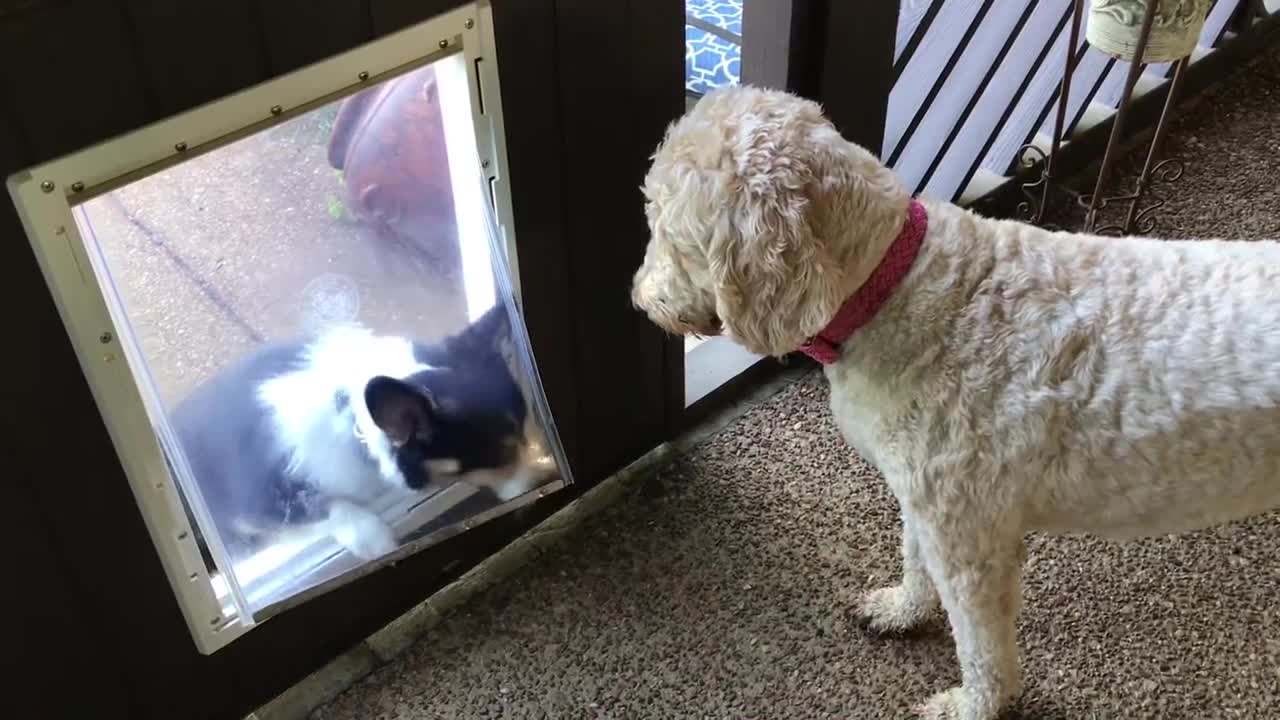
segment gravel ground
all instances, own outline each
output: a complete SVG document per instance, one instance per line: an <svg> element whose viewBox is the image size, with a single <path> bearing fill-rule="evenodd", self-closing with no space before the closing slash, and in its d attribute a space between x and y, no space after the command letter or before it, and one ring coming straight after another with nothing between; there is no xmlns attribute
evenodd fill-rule
<svg viewBox="0 0 1280 720"><path fill-rule="evenodd" d="M330 106L85 203L85 213L105 257L162 399L169 404L181 398L192 386L264 339L291 338L337 320L357 321L377 331L406 333L429 342L465 325L465 307L456 260L444 264L349 217L343 205L340 176L327 162L326 145L335 108Z"/></svg>
<svg viewBox="0 0 1280 720"><path fill-rule="evenodd" d="M409 651L314 713L318 720L465 718L888 718L905 716L910 705L958 681L958 669L943 619L910 640L879 640L858 631L849 614L858 592L890 582L898 571L896 506L874 471L844 448L830 419L823 379L816 373L787 388L660 473L640 492L598 515L570 542L540 558L439 625ZM1269 516L1200 533L1120 545L1087 538L1031 538L1026 575L1026 608L1020 628L1029 686L1013 718L1255 718L1280 716L1280 570L1280 518ZM1157 232L1169 237L1280 237L1280 190L1273 167L1280 144L1280 49L1184 108L1168 147L1188 159L1187 175L1171 189Z"/></svg>

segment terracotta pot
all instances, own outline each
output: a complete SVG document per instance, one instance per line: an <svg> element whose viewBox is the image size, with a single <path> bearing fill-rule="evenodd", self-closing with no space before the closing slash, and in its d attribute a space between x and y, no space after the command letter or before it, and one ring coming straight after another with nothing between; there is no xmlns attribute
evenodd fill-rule
<svg viewBox="0 0 1280 720"><path fill-rule="evenodd" d="M1145 14L1150 1L1158 3L1152 28L1142 60L1145 64L1174 61L1189 55L1196 46L1213 0L1091 0L1085 37L1093 47L1111 56L1127 61L1134 59Z"/></svg>
<svg viewBox="0 0 1280 720"><path fill-rule="evenodd" d="M358 219L388 231L422 249L439 250L456 241L456 222L440 104L434 70L429 66L357 94L344 101L335 120L328 151L330 165L343 171L347 208Z"/></svg>

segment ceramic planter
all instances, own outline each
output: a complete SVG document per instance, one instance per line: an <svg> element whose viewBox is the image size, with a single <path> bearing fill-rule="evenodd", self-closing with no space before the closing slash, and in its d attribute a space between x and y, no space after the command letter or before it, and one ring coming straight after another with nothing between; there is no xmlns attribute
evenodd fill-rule
<svg viewBox="0 0 1280 720"><path fill-rule="evenodd" d="M1196 46L1212 0L1090 0L1086 37L1089 43L1098 50L1121 60L1132 61L1135 57L1139 38L1149 3L1158 2L1150 35L1141 62L1154 63L1174 61L1189 55Z"/></svg>

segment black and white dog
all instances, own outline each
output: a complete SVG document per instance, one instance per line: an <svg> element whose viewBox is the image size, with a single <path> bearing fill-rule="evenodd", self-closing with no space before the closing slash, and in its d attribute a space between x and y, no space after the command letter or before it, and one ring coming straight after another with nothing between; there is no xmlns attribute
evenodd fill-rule
<svg viewBox="0 0 1280 720"><path fill-rule="evenodd" d="M521 469L529 402L513 372L511 323L501 301L473 324L437 345L427 346L402 337L376 335L357 326L334 329L309 342L266 344L196 388L170 415L174 428L218 533L235 559L292 530L327 533L354 555L365 560L379 557L397 548L396 534L369 504L394 488L430 493L458 481L469 481L504 501L530 490L530 476Z"/></svg>

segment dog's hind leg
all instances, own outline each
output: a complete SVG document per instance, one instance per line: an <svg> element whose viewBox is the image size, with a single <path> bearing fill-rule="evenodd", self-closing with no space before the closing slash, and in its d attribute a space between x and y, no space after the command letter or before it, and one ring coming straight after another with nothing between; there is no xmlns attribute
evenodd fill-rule
<svg viewBox="0 0 1280 720"><path fill-rule="evenodd" d="M938 595L924 565L916 532L910 514L902 512L902 566L901 583L895 586L876 589L863 596L858 613L869 628L878 633L901 633L917 627L933 613L939 604Z"/></svg>
<svg viewBox="0 0 1280 720"><path fill-rule="evenodd" d="M932 518L916 525L921 555L947 612L962 673L962 685L932 696L919 711L922 717L932 720L992 720L1020 694L1022 678L1016 636L1016 618L1021 606L1021 564L1024 554L1021 534L993 533L992 525L973 522L948 522L940 528Z"/></svg>

